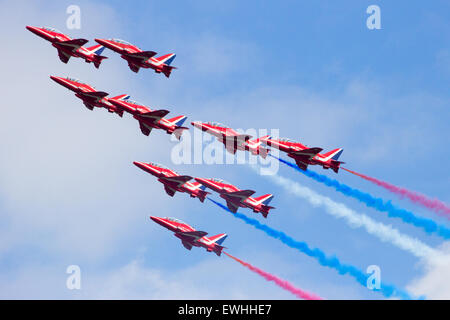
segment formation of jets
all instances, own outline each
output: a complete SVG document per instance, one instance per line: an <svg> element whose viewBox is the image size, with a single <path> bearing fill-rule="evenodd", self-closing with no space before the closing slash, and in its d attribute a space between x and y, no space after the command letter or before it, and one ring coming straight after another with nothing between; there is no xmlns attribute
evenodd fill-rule
<svg viewBox="0 0 450 320"><path fill-rule="evenodd" d="M269 135L254 139L251 135L240 133L232 128L217 122L209 122L193 121L192 126L215 137L223 144L228 152L234 154L238 151L249 151L252 155L266 158L270 151L270 147L285 152L289 158L293 158L300 169L307 170L308 165L317 165L338 173L340 166L343 162L338 160L343 151L342 147L322 154L323 149L318 147L309 148L301 143L287 138L274 138ZM52 43L57 50L62 62L67 63L71 57L81 58L98 68L105 57L101 55L105 47L119 53L133 71L138 72L140 68L151 68L157 73L162 73L168 78L175 67L171 66L176 54L168 54L158 57L154 51L144 51L125 41L117 39L94 39L99 44L89 47L83 47L89 41L85 39L73 39L52 28L26 26L28 30ZM197 198L203 203L209 194L206 189L216 192L224 199L229 210L235 214L239 208L248 208L266 218L273 207L269 205L274 196L270 194L254 197L255 190L241 189L221 179L192 177L188 175L181 175L161 164L134 161L137 167L154 176L163 184L165 192L172 198L176 192L189 194L191 198ZM53 81L74 92L87 109L103 108L122 117L124 113L128 113L138 121L141 132L148 137L153 129L160 129L181 139L182 133L190 128L182 127L187 117L182 115L171 118L164 118L170 112L165 109L154 109L130 99L128 93L112 97L106 92L97 90L92 86L74 78L67 77L49 76ZM173 232L176 237L180 239L184 247L190 251L193 247L201 247L220 256L223 249L222 243L228 235L222 233L208 238L206 232L196 230L186 223L174 218L165 218L150 216L152 220Z"/></svg>
<svg viewBox="0 0 450 320"><path fill-rule="evenodd" d="M82 47L89 41L81 38L77 39L73 39L54 28L48 27L43 27L25 26L29 31L50 42L58 51L58 56L63 63L67 63L71 57L78 57L83 59L88 63L93 63L96 68L99 68L102 60L108 58L101 55L105 47L120 54L122 58L126 60L130 69L136 73L142 68L151 68L157 73L162 73L168 78L175 67L171 65L176 56L172 53L163 55L159 57L154 57L157 53L153 51L144 51L133 45L123 40L117 39L94 39L98 44L88 48Z"/></svg>

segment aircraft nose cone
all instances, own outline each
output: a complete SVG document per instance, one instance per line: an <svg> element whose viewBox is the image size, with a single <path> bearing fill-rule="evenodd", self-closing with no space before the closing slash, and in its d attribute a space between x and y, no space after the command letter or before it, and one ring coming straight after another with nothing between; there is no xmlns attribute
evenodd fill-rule
<svg viewBox="0 0 450 320"><path fill-rule="evenodd" d="M201 127L201 122L197 121L193 121L192 123L191 121L191 125L193 125L195 127Z"/></svg>
<svg viewBox="0 0 450 320"><path fill-rule="evenodd" d="M60 77L52 76L50 76L51 79L59 84L61 84L61 80Z"/></svg>
<svg viewBox="0 0 450 320"><path fill-rule="evenodd" d="M157 223L161 225L164 225L164 222L162 218L154 216L150 216L150 219Z"/></svg>
<svg viewBox="0 0 450 320"><path fill-rule="evenodd" d="M133 164L138 167L142 169L144 167L144 163L143 162L135 161L134 160Z"/></svg>
<svg viewBox="0 0 450 320"><path fill-rule="evenodd" d="M104 40L105 39L100 39L96 38L95 41L100 44L104 46L108 47L109 44L108 41Z"/></svg>
<svg viewBox="0 0 450 320"><path fill-rule="evenodd" d="M35 34L39 36L41 36L42 33L41 33L39 28L31 26L26 26L26 29Z"/></svg>

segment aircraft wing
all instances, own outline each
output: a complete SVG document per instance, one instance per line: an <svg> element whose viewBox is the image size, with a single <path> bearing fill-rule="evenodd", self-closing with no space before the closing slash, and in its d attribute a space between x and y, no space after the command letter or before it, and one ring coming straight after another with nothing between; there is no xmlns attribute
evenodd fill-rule
<svg viewBox="0 0 450 320"><path fill-rule="evenodd" d="M235 140L239 142L244 142L252 138L252 136L251 135L241 134L234 134L226 133L225 138L227 140Z"/></svg>
<svg viewBox="0 0 450 320"><path fill-rule="evenodd" d="M93 92L80 92L78 93L79 95L84 97L88 99L92 99L93 100L98 101L107 96L108 96L108 93L100 91L95 91Z"/></svg>
<svg viewBox="0 0 450 320"><path fill-rule="evenodd" d="M192 245L191 244L187 242L182 240L182 243L184 247L188 250L191 250L192 249Z"/></svg>
<svg viewBox="0 0 450 320"><path fill-rule="evenodd" d="M308 163L305 163L298 159L296 159L296 163L299 168L305 171L306 169L307 171Z"/></svg>
<svg viewBox="0 0 450 320"><path fill-rule="evenodd" d="M165 177L159 178L158 180L163 183L166 184L174 184L177 186L181 185L192 179L194 179L190 176L185 175L183 176Z"/></svg>
<svg viewBox="0 0 450 320"><path fill-rule="evenodd" d="M72 39L67 41L63 41L56 44L59 46L66 47L72 47L73 49L71 50L76 50L88 42L88 40L80 38L78 39Z"/></svg>
<svg viewBox="0 0 450 320"><path fill-rule="evenodd" d="M152 129L146 126L145 125L143 122L139 121L140 128L142 133L147 136L150 134Z"/></svg>
<svg viewBox="0 0 450 320"><path fill-rule="evenodd" d="M298 159L303 161L306 162L308 161L319 153L323 150L322 148L314 147L315 148L310 148L299 151L291 152L290 153L296 160Z"/></svg>
<svg viewBox="0 0 450 320"><path fill-rule="evenodd" d="M139 66L135 64L130 61L128 61L129 68L134 72L136 73L138 72L140 68Z"/></svg>
<svg viewBox="0 0 450 320"><path fill-rule="evenodd" d="M252 136L251 135L241 134L239 135L237 135L236 138L238 141L246 141L252 138Z"/></svg>
<svg viewBox="0 0 450 320"><path fill-rule="evenodd" d="M208 234L204 231L188 231L186 232L179 232L179 235L187 238L194 241L199 239Z"/></svg>
<svg viewBox="0 0 450 320"><path fill-rule="evenodd" d="M224 198L228 198L235 199L244 200L246 199L255 193L255 191L251 190L239 190L241 191L230 192L220 195L223 196Z"/></svg>
<svg viewBox="0 0 450 320"><path fill-rule="evenodd" d="M176 190L172 189L170 186L166 185L164 185L164 188L166 192L169 196L173 197L176 192Z"/></svg>
<svg viewBox="0 0 450 320"><path fill-rule="evenodd" d="M88 102L83 101L83 103L86 107L87 108L92 111L94 108L94 106L93 105L88 103Z"/></svg>
<svg viewBox="0 0 450 320"><path fill-rule="evenodd" d="M157 122L158 121L170 112L167 110L156 110L154 111L142 113L138 116L153 120L153 122Z"/></svg>
<svg viewBox="0 0 450 320"><path fill-rule="evenodd" d="M125 54L129 60L131 60L136 63L140 63L143 62L156 55L156 52L152 51L140 51L142 52L131 53L127 53Z"/></svg>
<svg viewBox="0 0 450 320"><path fill-rule="evenodd" d="M58 49L58 55L60 59L63 63L67 63L69 60L71 56L63 51L64 50Z"/></svg>
<svg viewBox="0 0 450 320"><path fill-rule="evenodd" d="M234 143L227 143L227 141L224 141L224 144L226 149L229 153L234 154L236 153L237 147Z"/></svg>
<svg viewBox="0 0 450 320"><path fill-rule="evenodd" d="M231 212L236 213L238 208L238 207L234 202L227 200L226 199L226 203L228 208Z"/></svg>

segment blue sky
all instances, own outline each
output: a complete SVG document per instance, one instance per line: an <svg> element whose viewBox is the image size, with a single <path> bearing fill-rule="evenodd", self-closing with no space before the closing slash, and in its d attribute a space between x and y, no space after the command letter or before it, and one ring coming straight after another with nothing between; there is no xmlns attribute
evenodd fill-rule
<svg viewBox="0 0 450 320"><path fill-rule="evenodd" d="M186 251L175 237L148 219L149 215L177 217L210 234L229 233L225 244L234 255L326 298L379 299L383 297L359 285L350 277L342 276L242 223L214 206L179 194L170 199L154 178L133 166L132 161L157 161L172 167L184 175L224 178L242 188L254 188L258 194L273 193L275 209L265 223L362 269L375 263L381 267L382 280L432 298L450 298L450 292L435 282L450 283L450 274L349 225L294 197L244 165L172 165L170 155L174 142L164 133L154 131L150 137L143 136L131 116L120 118L103 110L88 111L71 93L49 80L48 75L74 76L114 95L128 92L137 101L171 110L170 115L186 114L189 120L219 121L236 128L279 128L280 134L325 149L344 147L342 158L349 168L450 202L448 158L449 120L450 41L449 4L444 1L413 3L406 1L239 2L235 1L187 1L169 5L158 2L136 2L131 6L120 1L77 2L82 14L80 31L66 29L66 7L74 2L25 2L1 1L2 38L9 44L2 52L2 85L10 98L2 104L0 123L2 157L0 161L0 297L5 298L244 298L287 299L294 297L223 256L219 258L200 249ZM118 55L105 49L108 58L98 70L76 58L64 66L51 46L26 30L25 25L52 26L71 36L89 39L117 37L158 53L176 52L174 64L177 68L169 80L146 69L134 75ZM280 167L280 174L376 220L392 226L430 246L447 251L448 244L413 227L368 208L298 174L290 168ZM346 173L323 172L350 185L387 199L422 216L426 216L448 226L449 222ZM72 292L65 287L67 265L78 264L82 272L82 290ZM365 9L372 4L380 5L382 30L367 30ZM263 220L249 211L240 210L249 216Z"/></svg>

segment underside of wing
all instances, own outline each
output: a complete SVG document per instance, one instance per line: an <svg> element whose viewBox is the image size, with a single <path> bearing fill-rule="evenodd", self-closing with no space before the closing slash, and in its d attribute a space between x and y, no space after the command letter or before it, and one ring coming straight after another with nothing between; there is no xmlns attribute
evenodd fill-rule
<svg viewBox="0 0 450 320"><path fill-rule="evenodd" d="M58 55L60 59L63 63L67 63L69 60L71 56L62 50L60 49L56 50L58 51Z"/></svg>
<svg viewBox="0 0 450 320"><path fill-rule="evenodd" d="M158 110L142 113L138 116L153 120L153 122L157 122L158 121L169 113L169 111L168 110L160 109L162 110Z"/></svg>
<svg viewBox="0 0 450 320"><path fill-rule="evenodd" d="M225 147L228 152L232 154L235 154L237 150L237 147L233 142L225 141Z"/></svg>
<svg viewBox="0 0 450 320"><path fill-rule="evenodd" d="M97 91L93 92L81 92L77 93L77 97L78 96L85 101L87 100L89 104L90 103L95 103L99 101L103 98L109 95L108 94L108 93L100 91Z"/></svg>
<svg viewBox="0 0 450 320"><path fill-rule="evenodd" d="M307 170L308 164L308 163L303 162L299 159L296 159L296 163L299 168L303 170Z"/></svg>
<svg viewBox="0 0 450 320"><path fill-rule="evenodd" d="M140 67L137 65L129 61L128 60L128 65L131 70L136 73L139 71Z"/></svg>
<svg viewBox="0 0 450 320"><path fill-rule="evenodd" d="M191 250L192 249L192 245L191 244L187 242L182 240L182 243L184 247L188 250Z"/></svg>
<svg viewBox="0 0 450 320"><path fill-rule="evenodd" d="M231 212L235 213L237 212L238 206L233 202L229 200L226 200L226 203L228 208Z"/></svg>
<svg viewBox="0 0 450 320"><path fill-rule="evenodd" d="M228 198L233 198L242 200L246 199L251 196L256 192L252 190L239 190L241 191L229 192L227 193L222 195L223 197Z"/></svg>
<svg viewBox="0 0 450 320"><path fill-rule="evenodd" d="M83 101L83 103L86 107L87 108L92 111L93 110L95 106L85 101Z"/></svg>
<svg viewBox="0 0 450 320"><path fill-rule="evenodd" d="M176 192L176 190L175 190L169 186L165 184L164 187L164 188L166 192L169 196L173 197Z"/></svg>
<svg viewBox="0 0 450 320"><path fill-rule="evenodd" d="M160 181L164 183L172 183L178 186L183 184L190 180L192 180L192 178L191 176L183 175L183 176L165 177L159 178Z"/></svg>
<svg viewBox="0 0 450 320"><path fill-rule="evenodd" d="M189 231L185 232L180 232L179 234L180 236L188 238L188 239L197 240L207 235L207 232L203 231Z"/></svg>
<svg viewBox="0 0 450 320"><path fill-rule="evenodd" d="M141 132L148 137L151 132L151 128L147 127L144 123L140 121L139 123Z"/></svg>
<svg viewBox="0 0 450 320"><path fill-rule="evenodd" d="M322 148L314 147L315 148L310 148L299 151L291 152L290 155L291 155L295 158L301 158L309 160L315 156L323 150Z"/></svg>
<svg viewBox="0 0 450 320"><path fill-rule="evenodd" d="M123 54L126 56L127 60L132 61L137 64L141 63L147 60L156 55L156 52L152 51L142 51L140 52Z"/></svg>
<svg viewBox="0 0 450 320"><path fill-rule="evenodd" d="M76 50L88 42L88 40L80 38L78 39L73 39L57 43L58 46L71 47L75 50Z"/></svg>

